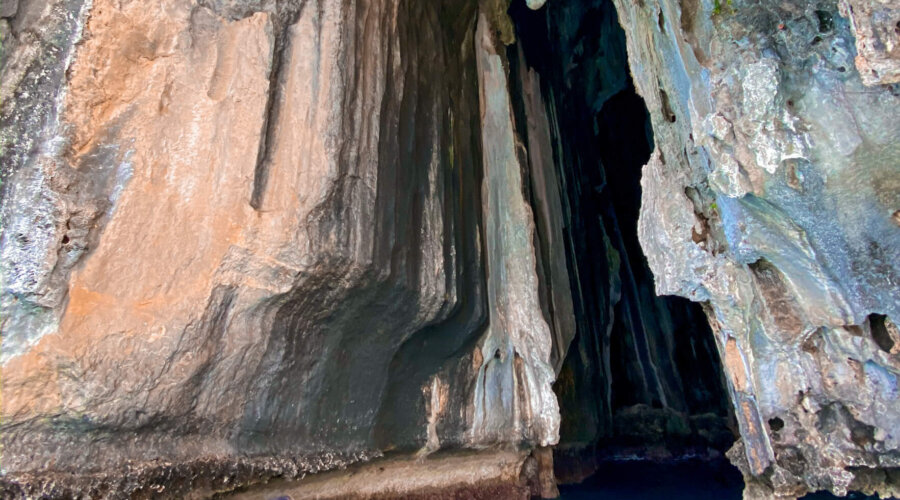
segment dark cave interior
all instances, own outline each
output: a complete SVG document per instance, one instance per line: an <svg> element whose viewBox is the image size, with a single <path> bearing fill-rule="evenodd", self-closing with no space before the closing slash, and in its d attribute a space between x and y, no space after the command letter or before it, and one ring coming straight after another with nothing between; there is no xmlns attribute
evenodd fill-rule
<svg viewBox="0 0 900 500"><path fill-rule="evenodd" d="M652 275L638 241L641 169L653 150L653 133L645 103L636 93L628 69L624 31L620 28L613 3L608 0L550 2L538 11L529 10L523 0L513 2L509 12L515 26L517 42L507 48L511 74L517 74L522 64L540 76L541 92L555 122L554 155L561 185L567 256L577 330L554 387L562 410L560 442L555 451L557 478L562 482L578 481L596 470L598 460L627 457L666 459L689 455L722 453L735 442L729 404L710 327L700 305L678 297L656 296ZM522 92L511 78L513 100Z"/></svg>

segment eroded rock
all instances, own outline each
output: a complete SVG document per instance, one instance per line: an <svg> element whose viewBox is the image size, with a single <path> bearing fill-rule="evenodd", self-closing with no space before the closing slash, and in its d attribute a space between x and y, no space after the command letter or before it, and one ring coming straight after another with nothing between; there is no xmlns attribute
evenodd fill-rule
<svg viewBox="0 0 900 500"><path fill-rule="evenodd" d="M840 0L839 11L841 15L849 20L855 39L857 53L855 63L863 83L870 86L900 82L900 2L890 0L873 2L850 0ZM820 25L829 23L827 13L821 16Z"/></svg>
<svg viewBox="0 0 900 500"><path fill-rule="evenodd" d="M114 496L142 490L157 475L182 470L167 496L204 488L210 478L250 455L255 470L226 485L213 477L216 489L329 469L395 449L428 453L444 448L555 444L559 415L551 386L564 345L554 345L556 321L540 309L531 210L524 198L517 147L501 50L485 23L476 33L477 2L198 2L171 0L154 4L97 0L80 11L67 4L63 24L45 26L67 36L59 60L33 62L23 74L4 71L4 91L24 96L47 85L53 93L4 103L4 137L17 139L4 153L3 246L3 467L6 484L20 492L57 495L97 487ZM63 7L29 2L12 21L14 36L19 26ZM11 50L10 68L39 47L22 43ZM15 118L45 111L37 124ZM30 81L52 71L47 83ZM214 465L191 469L198 459Z"/></svg>
<svg viewBox="0 0 900 500"><path fill-rule="evenodd" d="M895 64L886 50L877 55L865 48L876 43L868 34L871 12L892 6L875 2L856 14L858 21L846 20L835 2L736 2L616 3L628 36L631 65L636 85L651 110L658 149L644 171L640 237L657 279L657 290L707 302L741 429L748 497L763 495L798 496L809 490L828 489L843 495L866 470L886 470L896 466L899 408L894 389L899 360L880 349L870 330L872 314L898 316L897 259L900 237L890 219L897 203L898 128L891 123L900 105L895 88L882 85L853 64Z"/></svg>
<svg viewBox="0 0 900 500"><path fill-rule="evenodd" d="M556 444L561 424L553 380L579 388L586 369L565 365L570 342L585 361L588 347L610 344L617 323L632 354L610 361L608 345L590 354L601 368L587 441L609 432L684 435L724 416L694 413L676 362L677 338L662 300L652 295L634 249L611 228L577 251L565 246L578 238L566 190L612 190L611 185L572 185L560 171L566 149L551 85L572 85L570 66L558 81L527 69L503 2L279 0L51 1L6 1L0 10L2 161L2 466L4 495L207 495L274 478L296 478L400 450L418 458L449 449L518 445L500 476L537 470L537 483L502 482L519 493L552 494L546 451L526 460L527 450ZM652 155L643 170L639 236L658 291L704 303L743 438L730 454L748 479L747 496L798 496L816 489L893 492L900 457L898 214L900 207L896 2L636 1L613 0L627 40L631 76L653 123ZM604 68L576 81L604 121L626 95L627 74ZM611 403L613 361L633 365L635 401ZM587 248L605 256L591 293L577 295ZM581 57L622 57L624 53L573 43ZM593 342L581 338L584 304L599 297L591 312Z"/></svg>

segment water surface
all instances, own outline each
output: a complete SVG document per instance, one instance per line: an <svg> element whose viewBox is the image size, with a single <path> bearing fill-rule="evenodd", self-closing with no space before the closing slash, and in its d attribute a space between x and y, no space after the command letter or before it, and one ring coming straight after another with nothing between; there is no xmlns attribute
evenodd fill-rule
<svg viewBox="0 0 900 500"><path fill-rule="evenodd" d="M743 479L738 470L725 461L711 462L696 459L665 463L642 461L626 461L604 462L597 473L578 485L563 485L559 487L562 500L608 499L613 500L742 500ZM820 492L805 496L802 500L831 500L841 498L827 493ZM856 500L874 500L878 498L851 492L845 499Z"/></svg>

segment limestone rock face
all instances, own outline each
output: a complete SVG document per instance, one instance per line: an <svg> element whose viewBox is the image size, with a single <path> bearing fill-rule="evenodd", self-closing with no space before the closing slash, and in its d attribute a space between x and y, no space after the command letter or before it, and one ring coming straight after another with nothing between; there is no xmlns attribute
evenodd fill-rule
<svg viewBox="0 0 900 500"><path fill-rule="evenodd" d="M54 474L78 473L80 490L114 476L113 490L141 488L135 476L174 475L188 488L226 489L235 463L242 481L330 468L392 449L431 452L443 447L555 444L559 427L550 351L564 351L572 333L554 345L553 315L544 315L538 300L533 214L524 197L504 66L486 19L477 30L475 1L199 1L126 2L98 0L88 4L24 2L4 28L13 39L3 81L3 472L13 481L54 492Z"/></svg>
<svg viewBox="0 0 900 500"><path fill-rule="evenodd" d="M839 5L839 13L849 20L855 39L857 54L855 61L863 83L869 85L896 83L900 82L900 23L900 2L895 0L871 2L848 0L840 0Z"/></svg>
<svg viewBox="0 0 900 500"><path fill-rule="evenodd" d="M483 361L476 382L475 399L484 403L475 406L475 434L480 439L516 441L524 436L545 446L558 442L559 412L552 386L556 373L550 364L552 345L550 330L542 314L538 296L538 280L533 242L535 228L531 210L523 196L522 166L519 159L505 67L492 39L490 26L485 15L480 15L476 35L476 49L480 91L484 177L482 193L485 224L488 280L489 325L481 351ZM523 424L527 432L522 436L519 428Z"/></svg>
<svg viewBox="0 0 900 500"><path fill-rule="evenodd" d="M748 497L797 497L810 490L897 492L900 430L900 88L897 0L678 0L249 0L17 0L0 2L0 221L0 318L2 378L0 496L206 496L276 477L291 478L394 452L424 457L450 450L495 448L503 463L492 469L455 454L442 466L487 482L539 477L512 487L552 495L548 446L639 434L634 423L668 434L721 428L729 410L721 404L718 353L742 439L729 454L746 475ZM695 327L696 305L653 295L654 291L702 303L712 331ZM419 462L387 469L413 472L416 485L435 485ZM372 466L361 475L392 486L404 481ZM529 48L529 21L546 31ZM564 420L571 409L588 423ZM507 17L506 6L531 12Z"/></svg>
<svg viewBox="0 0 900 500"><path fill-rule="evenodd" d="M895 322L900 316L900 231L897 213L900 201L900 130L896 123L900 102L891 69L897 66L896 6L890 2L705 2L632 2L615 0L626 33L633 78L652 115L657 150L644 169L640 237L661 294L677 294L705 303L721 354L741 432L741 446L732 455L752 482L748 495L799 496L806 490L827 489L839 493L894 481L883 471L900 465L900 400L896 393L900 369Z"/></svg>

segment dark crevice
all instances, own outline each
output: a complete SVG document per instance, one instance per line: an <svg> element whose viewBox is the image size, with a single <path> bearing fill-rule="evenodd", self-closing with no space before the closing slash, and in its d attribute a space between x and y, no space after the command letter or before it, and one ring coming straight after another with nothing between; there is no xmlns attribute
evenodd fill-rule
<svg viewBox="0 0 900 500"><path fill-rule="evenodd" d="M889 333L886 320L888 319L885 315L875 314L871 314L868 319L872 336L873 339L880 349L887 353L890 353L896 344Z"/></svg>
<svg viewBox="0 0 900 500"><path fill-rule="evenodd" d="M735 437L719 359L710 327L701 306L681 298L656 296L653 277L639 243L637 227L641 199L640 172L655 147L649 113L630 80L624 36L611 0L582 0L549 3L538 11L527 10L524 0L516 0L510 9L521 48L507 50L512 75L521 64L540 74L544 102L554 110L559 133L552 139L560 182L565 239L577 334L565 354L555 387L562 414L560 441L555 453L558 479L563 482L579 480L594 471L599 461L621 456L671 458L688 454L717 455L731 446ZM661 113L670 122L676 121L664 95ZM513 81L510 86L514 101L521 100L522 89ZM526 118L516 109L516 122Z"/></svg>

